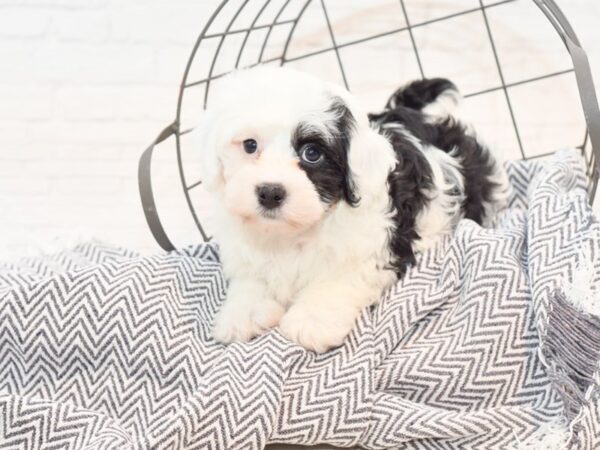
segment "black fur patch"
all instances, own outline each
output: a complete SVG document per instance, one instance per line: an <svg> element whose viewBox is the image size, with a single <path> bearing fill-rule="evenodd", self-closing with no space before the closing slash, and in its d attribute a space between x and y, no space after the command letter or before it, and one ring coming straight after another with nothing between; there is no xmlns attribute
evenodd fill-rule
<svg viewBox="0 0 600 450"><path fill-rule="evenodd" d="M292 145L298 155L305 144L312 144L318 147L324 155L323 160L316 164L307 163L300 159L300 165L316 188L322 201L328 204L332 204L343 199L349 204L355 206L359 200L356 194L356 189L352 181L348 159L348 155L351 139L355 126L355 120L351 112L342 99L334 97L328 111L333 113L336 118L334 123L329 125L333 132L333 136L323 134L315 130L310 124L302 123L298 124L292 136Z"/></svg>
<svg viewBox="0 0 600 450"><path fill-rule="evenodd" d="M445 119L435 123L427 123L420 112L401 106L397 107L377 115L371 115L370 118L379 124L392 123L403 124L408 131L425 144L430 144L446 152L450 152L454 150L460 161L460 168L465 180L465 200L462 206L464 216L481 224L484 218L484 202L491 202L494 189L499 187L489 179L494 172L495 162L490 152L479 143L474 137L467 135L464 126L450 118Z"/></svg>
<svg viewBox="0 0 600 450"><path fill-rule="evenodd" d="M404 273L408 265L414 262L412 244L419 237L415 229L416 216L428 204L429 200L424 193L433 187L433 181L431 167L420 150L406 137L405 132L410 133L425 145L429 144L448 153L451 152L459 158L461 171L465 182L465 199L462 205L462 215L479 223L483 221L485 212L484 203L492 200L493 192L499 186L490 181L490 176L494 173L496 164L490 152L473 137L467 134L464 126L451 118L445 119L430 123L420 111L447 89L457 89L452 82L442 79L416 81L395 92L387 103L388 107L381 113L368 115L371 122L380 128L387 124L401 124L405 131L394 131L393 127L382 130L389 136L397 157L398 164L388 177L389 190L396 212L394 219L396 229L390 239L390 245L395 258L393 262L394 268L400 276Z"/></svg>
<svg viewBox="0 0 600 450"><path fill-rule="evenodd" d="M404 135L397 133L390 134L392 144L396 154L397 163L393 171L389 174L387 182L390 196L395 209L394 222L395 228L390 238L390 249L394 257L391 262L393 270L400 276L404 274L407 268L416 262L412 246L415 240L420 238L415 228L417 215L428 203L430 199L423 193L433 187L433 177L431 168L424 155Z"/></svg>
<svg viewBox="0 0 600 450"><path fill-rule="evenodd" d="M458 91L456 87L450 80L439 78L429 79L417 80L407 85L400 88L391 95L384 109L392 109L398 106L403 106L411 109L420 110L437 99L439 95L448 90Z"/></svg>

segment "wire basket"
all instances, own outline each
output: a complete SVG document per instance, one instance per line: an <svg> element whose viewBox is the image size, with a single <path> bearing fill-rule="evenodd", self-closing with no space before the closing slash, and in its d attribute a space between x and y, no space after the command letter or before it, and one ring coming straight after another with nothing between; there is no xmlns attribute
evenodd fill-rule
<svg viewBox="0 0 600 450"><path fill-rule="evenodd" d="M391 0L365 2L361 0L225 0L213 12L193 47L181 82L175 120L163 130L141 157L139 165L139 186L146 219L156 241L167 251L174 248L158 216L152 188L151 163L155 145L174 136L179 175L186 204L202 239L207 242L210 238L198 214L203 207L196 150L189 143L190 132L209 102L211 89L223 75L234 69L262 64L290 65L344 85L375 111L380 110L386 99L400 84L415 78L441 76L452 79L463 92L466 108L472 109L475 126L494 147L509 157L527 159L546 156L559 146L578 147L586 160L590 199L594 198L600 172L600 113L587 57L571 25L553 0L471 0L467 1ZM433 13L432 2L440 5Z"/></svg>

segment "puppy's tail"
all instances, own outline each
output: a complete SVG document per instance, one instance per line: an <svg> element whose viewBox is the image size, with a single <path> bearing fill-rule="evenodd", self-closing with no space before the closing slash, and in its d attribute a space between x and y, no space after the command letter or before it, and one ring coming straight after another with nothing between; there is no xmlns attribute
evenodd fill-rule
<svg viewBox="0 0 600 450"><path fill-rule="evenodd" d="M386 105L386 109L394 109L400 106L419 111L428 116L435 118L444 118L457 115L457 111L462 101L462 98L456 86L449 80L442 78L434 78L430 79L423 79L414 81L398 89L389 99Z"/></svg>

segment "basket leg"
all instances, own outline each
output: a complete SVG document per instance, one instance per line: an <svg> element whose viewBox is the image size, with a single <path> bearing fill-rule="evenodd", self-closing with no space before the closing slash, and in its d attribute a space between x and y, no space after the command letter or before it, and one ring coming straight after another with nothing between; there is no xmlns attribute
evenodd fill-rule
<svg viewBox="0 0 600 450"><path fill-rule="evenodd" d="M177 123L172 123L162 131L147 149L143 153L139 161L138 168L138 184L142 205L147 222L153 236L157 243L166 251L171 251L175 249L167 235L161 222L157 211L152 187L151 166L153 152L156 145L176 133L178 128Z"/></svg>

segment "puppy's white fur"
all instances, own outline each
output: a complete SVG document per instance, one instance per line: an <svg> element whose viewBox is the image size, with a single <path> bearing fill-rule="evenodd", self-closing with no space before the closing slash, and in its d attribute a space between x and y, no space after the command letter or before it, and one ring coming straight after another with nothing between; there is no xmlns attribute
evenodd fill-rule
<svg viewBox="0 0 600 450"><path fill-rule="evenodd" d="M390 265L389 237L394 229L393 210L386 179L398 161L388 140L370 127L366 113L359 108L347 91L307 75L287 69L262 67L230 74L221 82L204 119L201 130L200 147L203 157L203 183L216 197L222 208L216 211L215 239L219 244L224 271L229 283L227 298L216 318L213 334L221 342L244 341L277 326L282 334L306 348L321 352L340 344L349 333L362 309L379 299L383 289L395 282L397 276ZM339 138L329 126L336 113L329 108L333 96L343 99L356 121L348 153L350 176L361 200L354 207L344 201L328 202L322 200L315 186L299 166L297 153L292 147L292 135L299 122L303 122L333 140ZM416 227L422 239L415 244L415 250L424 250L452 228L457 219L462 199L451 187L464 183L454 159L440 150L417 143L431 164L436 188L427 195L432 201L417 217ZM267 182L283 184L289 196L275 215L260 210L255 191L256 185ZM259 144L256 154L245 154L242 141L252 138Z"/></svg>
<svg viewBox="0 0 600 450"><path fill-rule="evenodd" d="M385 188L387 175L396 163L389 141L370 128L366 114L359 109L346 91L301 73L285 69L258 68L229 75L222 83L204 120L201 132L201 145L205 185L225 207L216 211L216 240L219 244L224 271L230 283L226 301L216 319L213 334L221 342L245 341L278 324L282 334L305 347L321 352L340 344L352 328L362 308L378 299L382 290L395 281L394 271L384 269L390 258L386 244L392 225L389 195ZM324 124L332 122L327 109L333 95L341 97L350 108L357 122L348 157L353 179L362 201L355 208L342 201L329 205L321 201L315 187L298 165L297 157L291 146L291 133L300 121L307 122L322 132ZM257 183L274 182L285 184L289 196L276 219L264 217L258 212L254 189ZM246 155L239 145L247 138L257 139L260 155Z"/></svg>

